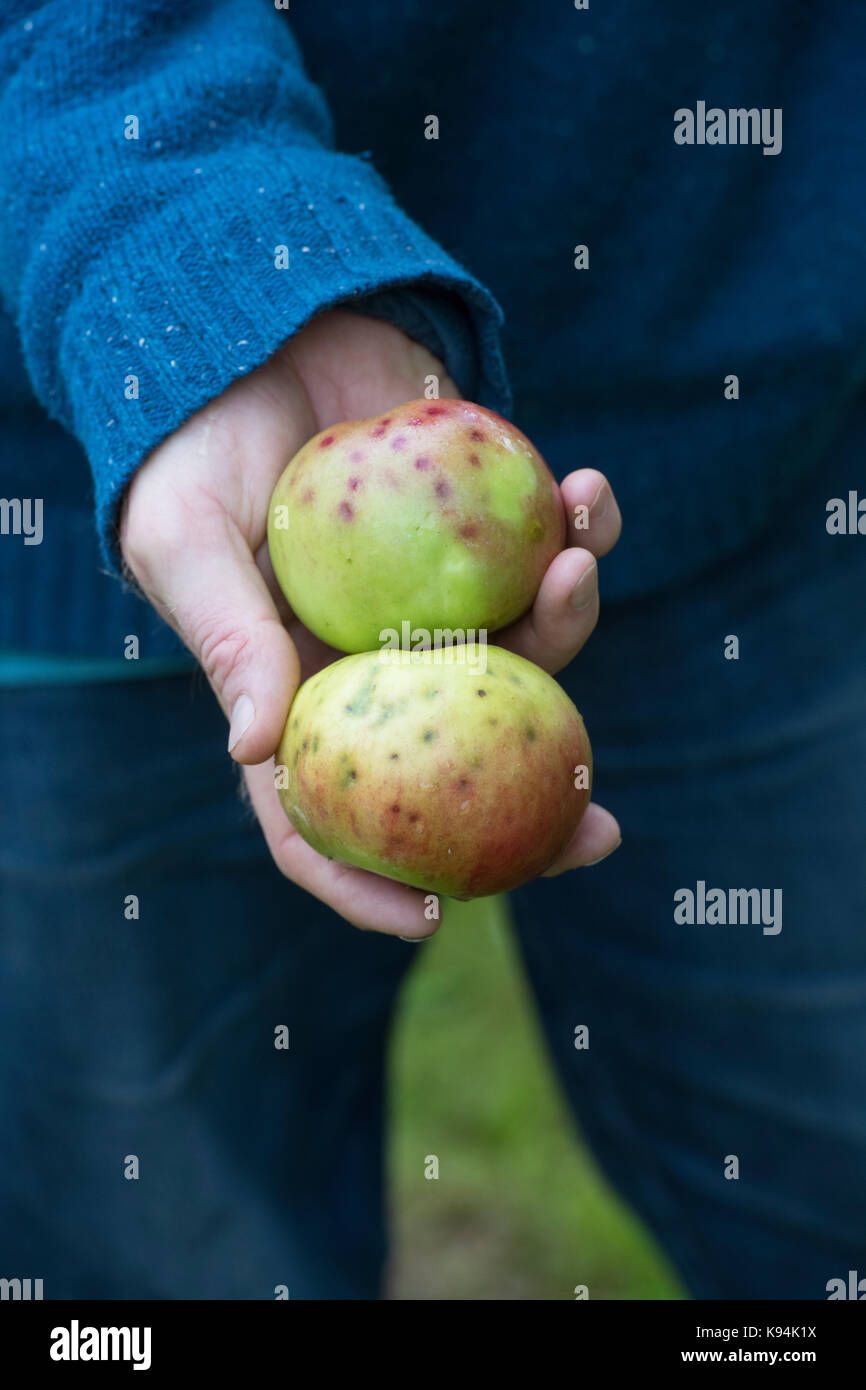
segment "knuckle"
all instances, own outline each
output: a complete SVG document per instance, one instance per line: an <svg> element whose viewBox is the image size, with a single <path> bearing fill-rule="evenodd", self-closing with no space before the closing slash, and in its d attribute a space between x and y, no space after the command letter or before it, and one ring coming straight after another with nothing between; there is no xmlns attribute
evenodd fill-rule
<svg viewBox="0 0 866 1390"><path fill-rule="evenodd" d="M198 625L192 636L193 649L198 652L199 660L209 680L218 690L222 690L245 667L251 642L247 633L237 628L226 628L212 622L206 622Z"/></svg>

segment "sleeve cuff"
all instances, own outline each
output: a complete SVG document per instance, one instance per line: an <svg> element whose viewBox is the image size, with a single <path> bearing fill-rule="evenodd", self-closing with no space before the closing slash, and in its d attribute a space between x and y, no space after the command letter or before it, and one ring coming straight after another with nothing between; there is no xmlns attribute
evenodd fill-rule
<svg viewBox="0 0 866 1390"><path fill-rule="evenodd" d="M64 314L60 354L64 370L39 382L41 356L27 362L43 402L84 443L95 476L97 521L104 560L113 573L120 572L114 522L121 491L142 460L181 423L238 378L254 370L318 312L361 296L390 292L384 301L411 333L442 358L463 393L507 415L511 398L498 338L503 314L491 294L399 210L374 168L362 158L297 147L275 168L271 152L245 148L241 178L233 151L211 153L198 168L150 166L146 183L109 190L114 200L137 203L135 225L126 236L106 238L95 267ZM44 296L30 332L55 332L60 305ZM282 245L288 251L288 269L277 269L274 252ZM138 379L138 397L126 398L130 376ZM135 253L143 244L160 250L144 259ZM100 237L95 208L93 236Z"/></svg>

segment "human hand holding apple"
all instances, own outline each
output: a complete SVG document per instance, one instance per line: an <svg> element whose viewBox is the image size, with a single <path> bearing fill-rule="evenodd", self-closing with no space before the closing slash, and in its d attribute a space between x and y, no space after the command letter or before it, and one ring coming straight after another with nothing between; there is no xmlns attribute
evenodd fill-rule
<svg viewBox="0 0 866 1390"><path fill-rule="evenodd" d="M239 380L177 430L142 465L129 487L120 518L121 548L134 579L199 660L231 724L231 754L245 766L249 792L275 861L282 872L357 926L416 939L430 934L431 923L424 918L422 892L322 857L305 842L285 819L275 790L270 759L277 748L298 682L339 655L309 634L288 609L274 577L266 548L270 495L288 460L314 435L332 425L379 414L416 398L427 376L438 375L442 397L457 399L458 392L437 360L391 325L335 309L317 317L258 370ZM567 516L581 503L590 508L588 529L568 535L569 544L549 564L531 610L495 639L551 672L568 663L590 635L598 614L596 559L615 545L620 529L619 513L609 487L599 472L587 468L569 475L561 489ZM592 804L553 872L597 861L616 847L620 835L613 816Z"/></svg>

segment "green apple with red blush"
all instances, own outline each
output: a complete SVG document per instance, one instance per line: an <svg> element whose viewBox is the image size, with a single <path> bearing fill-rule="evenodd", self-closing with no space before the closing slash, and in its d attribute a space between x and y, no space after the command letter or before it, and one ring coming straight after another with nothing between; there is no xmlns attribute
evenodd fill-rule
<svg viewBox="0 0 866 1390"><path fill-rule="evenodd" d="M507 891L541 874L564 852L582 817L591 795L592 753L580 714L558 683L531 662L499 647L469 644L436 651L401 653L376 651L347 656L311 676L296 694L277 754L277 790L287 817L304 839L323 855L429 891L465 899Z"/></svg>
<svg viewBox="0 0 866 1390"><path fill-rule="evenodd" d="M565 518L557 484L538 451L519 430L491 411L468 401L419 399L374 418L337 424L315 436L292 458L276 485L268 513L268 544L276 578L295 614L316 636L344 653L373 652L390 632L404 632L403 624L423 631L494 632L519 618L532 604L546 570L565 542Z"/></svg>

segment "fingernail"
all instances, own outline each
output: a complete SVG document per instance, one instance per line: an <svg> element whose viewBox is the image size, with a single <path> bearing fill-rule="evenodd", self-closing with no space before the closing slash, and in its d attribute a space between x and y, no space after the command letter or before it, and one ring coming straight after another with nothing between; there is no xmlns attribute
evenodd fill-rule
<svg viewBox="0 0 866 1390"><path fill-rule="evenodd" d="M436 933L432 933L424 937L406 937L400 936L399 939L410 944L419 944L430 939Z"/></svg>
<svg viewBox="0 0 866 1390"><path fill-rule="evenodd" d="M571 592L571 605L577 612L586 608L594 601L596 590L596 579L597 567L593 564L583 575Z"/></svg>
<svg viewBox="0 0 866 1390"><path fill-rule="evenodd" d="M606 481L603 482L590 505L589 514L592 520L596 521L602 519L606 514L608 510L611 495L609 487Z"/></svg>
<svg viewBox="0 0 866 1390"><path fill-rule="evenodd" d="M228 740L228 751L231 752L253 723L255 716L255 709L251 697L244 692L236 700L232 710Z"/></svg>
<svg viewBox="0 0 866 1390"><path fill-rule="evenodd" d="M596 859L581 866L582 868L591 867L598 864L615 852L622 845L622 841L621 837L614 846Z"/></svg>

